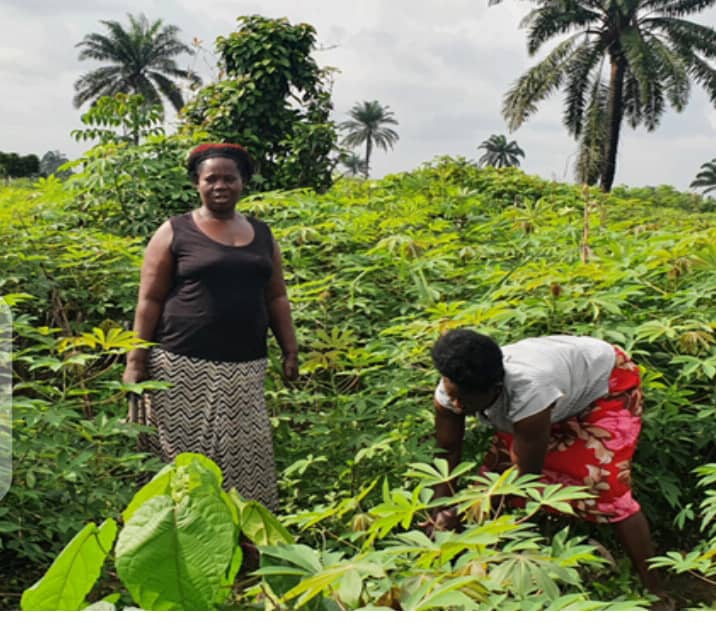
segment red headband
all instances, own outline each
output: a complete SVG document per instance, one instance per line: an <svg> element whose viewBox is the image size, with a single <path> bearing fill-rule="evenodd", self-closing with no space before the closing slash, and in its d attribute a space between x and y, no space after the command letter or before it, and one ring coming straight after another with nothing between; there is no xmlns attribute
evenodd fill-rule
<svg viewBox="0 0 716 623"><path fill-rule="evenodd" d="M247 150L243 146L239 144L229 143L205 143L196 147L191 151L189 156L190 158L198 154L208 150L215 149L231 149L240 151L246 154Z"/></svg>

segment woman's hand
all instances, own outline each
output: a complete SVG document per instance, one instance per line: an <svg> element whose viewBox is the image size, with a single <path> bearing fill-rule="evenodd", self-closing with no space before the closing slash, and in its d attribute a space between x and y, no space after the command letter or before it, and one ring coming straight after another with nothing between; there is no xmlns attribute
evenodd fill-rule
<svg viewBox="0 0 716 623"><path fill-rule="evenodd" d="M283 357L283 374L286 381L292 382L297 380L299 370L298 357L298 353L286 353Z"/></svg>
<svg viewBox="0 0 716 623"><path fill-rule="evenodd" d="M136 363L128 363L122 377L122 382L125 384L134 384L148 379L149 375L147 369L146 364Z"/></svg>
<svg viewBox="0 0 716 623"><path fill-rule="evenodd" d="M457 510L454 506L449 508L443 509L432 515L430 519L420 524L420 527L423 528L428 536L432 537L436 531L447 530L453 530L457 531L461 529L462 525L457 513Z"/></svg>

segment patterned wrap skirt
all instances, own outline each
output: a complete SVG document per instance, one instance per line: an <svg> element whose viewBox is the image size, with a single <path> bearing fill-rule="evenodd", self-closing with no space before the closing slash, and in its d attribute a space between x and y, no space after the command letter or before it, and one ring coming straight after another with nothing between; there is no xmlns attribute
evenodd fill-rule
<svg viewBox="0 0 716 623"><path fill-rule="evenodd" d="M149 352L148 371L151 379L171 383L171 389L146 391L139 403L139 414L135 419L154 428L156 432L140 437L140 446L168 463L181 452L194 452L204 454L216 462L223 472L225 489L235 488L244 498L257 500L273 511L278 510L277 482L271 426L265 405L264 386L267 364L267 358L246 362L218 362L175 354L155 347Z"/></svg>
<svg viewBox="0 0 716 623"><path fill-rule="evenodd" d="M596 498L575 501L572 507L579 518L598 523L611 523L621 521L640 511L640 504L632 497L631 480L631 463L641 429L643 399L639 369L622 350L615 346L616 362L609 379L609 393L593 403L581 413L553 424L543 470L542 482L585 486ZM497 432L480 471L501 472L514 463L512 449L513 435Z"/></svg>

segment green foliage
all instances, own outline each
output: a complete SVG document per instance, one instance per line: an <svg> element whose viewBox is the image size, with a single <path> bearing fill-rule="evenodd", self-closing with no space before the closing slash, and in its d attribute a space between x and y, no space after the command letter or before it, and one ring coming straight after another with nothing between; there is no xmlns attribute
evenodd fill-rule
<svg viewBox="0 0 716 623"><path fill-rule="evenodd" d="M73 136L78 140L100 140L98 144L70 165L82 169L70 178L68 186L73 192L65 207L78 213L81 225L91 224L116 234L149 238L159 225L172 215L185 212L193 208L197 200L196 193L187 175L186 160L191 149L207 137L202 133L165 135L160 125L161 109L156 106L147 107L141 95L129 96L121 94L111 97L103 97L81 118L86 128L73 131Z"/></svg>
<svg viewBox="0 0 716 623"><path fill-rule="evenodd" d="M700 504L701 523L699 527L705 538L693 549L687 553L675 551L669 551L666 555L653 558L654 567L666 568L677 574L693 574L709 583L716 581L716 521L716 489L705 489L705 495ZM716 464L712 463L698 467L695 471L699 476L699 485L704 488L714 485L716 481ZM714 608L715 600L706 607Z"/></svg>
<svg viewBox="0 0 716 623"><path fill-rule="evenodd" d="M453 477L446 472L446 461L440 460L433 464L414 464L407 476L419 478L413 489L391 488L384 482L381 502L365 512L366 524L347 536L355 545L355 552L348 556L345 550L326 547L317 550L302 544L287 544L262 548L262 565L259 572L268 582L276 596L275 604L282 608L325 610L343 609L458 610L535 610L559 608L566 604L575 609L626 609L638 606L638 601L612 604L594 602L585 597L578 569L601 564L593 549L562 531L550 544L543 540L530 520L541 507L559 505L559 500L576 499L585 495L576 488L553 488L543 492L533 476L518 478L515 471L468 479L473 483L452 499L432 500L432 484ZM415 528L419 519L429 521L429 510L439 505L458 503L466 528L460 532L439 532L432 540ZM529 500L526 510L505 513L501 500L507 495L525 497ZM291 520L299 525L315 526L315 516L300 513ZM463 474L475 469L475 464L464 464L457 469ZM342 515L341 503L333 507L333 514Z"/></svg>
<svg viewBox="0 0 716 623"><path fill-rule="evenodd" d="M78 141L91 141L98 140L101 144L114 143L123 143L130 142L138 145L141 140L149 136L164 135L162 124L162 110L160 105L148 105L142 95L128 95L121 92L112 96L101 96L81 118L86 128L70 132L74 139Z"/></svg>
<svg viewBox="0 0 716 623"><path fill-rule="evenodd" d="M105 230L128 236L140 236L145 240L170 216L191 210L197 202L196 192L188 177L185 164L189 151L201 141L203 135L191 135L151 136L139 145L108 143L98 145L84 154L73 166L82 166L82 171L71 178L70 183L75 192L69 208L77 211L82 221L96 225Z"/></svg>
<svg viewBox="0 0 716 623"><path fill-rule="evenodd" d="M458 502L465 515L465 531L438 533L433 541L413 527L415 520L443 501L432 501L432 474L445 472L445 462L413 465L413 473L421 478L412 490L383 488L383 501L367 512L373 523L353 535L357 550L351 555L325 547L318 549L296 542L271 513L257 502L244 502L233 489L229 495L222 490L219 467L202 455L181 454L138 493L123 514L124 522L113 551L117 574L135 602L144 610L206 610L226 606L242 557L238 536L241 531L248 535L260 523L261 591L238 593L233 598L249 606L253 599L274 609L311 609L320 610L376 608L408 610L550 609L568 603L572 609L624 609L638 607L641 602L601 603L586 598L577 568L602 564L592 549L563 531L549 544L542 539L529 521L544 506L559 507L560 501L585 497L579 489L554 487L542 492L535 476L517 477L515 470L472 479L475 484L447 503ZM22 609L81 609L115 540L116 524L110 518L98 529L92 523L84 527L59 555L44 577L23 593ZM527 497L527 510L501 515L501 503L493 514L494 501L509 495ZM299 514L293 521L300 524L303 520Z"/></svg>
<svg viewBox="0 0 716 623"><path fill-rule="evenodd" d="M598 594L637 594L631 574L615 580L613 572L588 566L589 582L577 584L584 581L582 553L576 566L557 571L556 552L583 546L565 535L549 546L521 522L526 541L512 535L488 483L475 481L469 497L454 499L481 540L490 521L497 521L499 539L483 546L500 550L488 582L479 564L460 563L460 577L450 556L466 533L426 542L415 530L430 508L429 482L446 477L434 458L431 394L437 381L427 350L442 330L454 326L474 326L506 342L533 335L561 332L596 335L625 347L642 367L646 403L642 434L633 470L635 492L660 542L688 551L702 539L698 526L690 520L701 497L693 469L713 461L715 342L713 312L716 281L715 223L708 201L664 187L594 192L588 202L590 261L580 260L585 210L581 188L533 178L515 169L481 169L463 159L440 158L416 171L375 181L341 180L324 196L307 191L265 193L244 198L239 208L267 220L280 242L301 350L302 376L292 390L280 383L279 354L272 343L267 395L274 431L283 515L279 525L252 503L230 500L248 536L263 546L282 538L281 554L309 558L300 564L266 554L262 564L293 568L292 572L269 574L259 587L244 589L219 607L294 607L306 595L302 607L383 607L408 604L414 607L586 608ZM61 547L87 522L116 516L128 503L147 461L131 449L139 427L122 423L124 393L138 389L120 386L122 352L131 343L121 329L135 303L140 243L77 225L88 213L65 210L79 191L77 185L50 178L30 187L10 186L0 189L3 292L14 307L16 329L15 482L0 508L1 582L10 589L31 584ZM469 429L464 457L479 463L491 433L476 426ZM130 508L130 514L155 497L167 496L169 481L158 480ZM557 490L541 491L557 507L564 502ZM533 576L550 589L530 594ZM179 527L169 522L168 506L164 508L167 534ZM129 211L124 226L138 227ZM151 137L140 149L165 137ZM105 572L99 586L111 585ZM515 543L532 543L523 552ZM287 596L302 581L310 583Z"/></svg>
<svg viewBox="0 0 716 623"><path fill-rule="evenodd" d="M637 200L642 207L657 210L667 208L695 212L716 212L716 198L703 197L697 194L680 192L668 185L660 185L655 187L631 188L620 186L613 188L612 195L622 199L632 200L634 206Z"/></svg>
<svg viewBox="0 0 716 623"><path fill-rule="evenodd" d="M23 593L21 604L22 610L81 610L85 604L84 599L98 578L105 559L114 542L117 532L117 526L114 520L108 519L99 528L93 523L89 523L76 535L55 560L43 578Z"/></svg>
<svg viewBox="0 0 716 623"><path fill-rule="evenodd" d="M180 455L173 464L164 468L155 478L164 483L163 491L157 491L154 481L148 483L153 495L147 496L140 490L141 504L133 503L136 508L124 514L125 523L116 544L115 555L117 573L137 604L145 610L205 610L224 599L241 563L241 550L237 541L237 513L232 501L221 488L221 474L216 466L203 457Z"/></svg>
<svg viewBox="0 0 716 623"><path fill-rule="evenodd" d="M0 508L0 574L7 589L18 584L30 568L44 565L86 520L115 513L128 499L134 484L145 470L153 468L158 462L130 449L139 432L138 427L126 423L122 388L117 379L117 365L127 351L139 345L132 334L116 328L106 331L96 328L93 332L64 338L48 327L34 327L29 316L18 311L24 297L15 295L4 297L16 305L13 326L16 342L13 353L13 483ZM36 598L46 605L47 594L41 590Z"/></svg>
<svg viewBox="0 0 716 623"><path fill-rule="evenodd" d="M69 193L55 177L39 181L31 191L7 189L0 193L0 243L6 251L2 259L1 294L19 292L32 296L32 314L38 324L62 329L68 334L88 326L99 325L107 318L119 323L130 322L136 300L136 286L142 249L141 243L87 227L79 227L92 213L68 210L63 206L81 203L75 192ZM84 179L93 179L90 166Z"/></svg>
<svg viewBox="0 0 716 623"><path fill-rule="evenodd" d="M329 83L330 70L318 66L312 56L316 39L315 29L309 24L291 25L286 18L272 19L255 15L238 17L239 29L226 37L218 37L216 44L226 78L199 91L183 112L185 128L206 130L212 139L243 144L258 164L258 174L252 185L262 190L310 187L320 191L330 187L334 162L330 154L336 142L335 126L329 118L332 107Z"/></svg>
<svg viewBox="0 0 716 623"><path fill-rule="evenodd" d="M180 455L137 493L123 513L124 522L114 546L114 559L117 574L136 604L145 610L212 610L226 601L242 561L242 551L238 539L245 517L253 530L257 523L245 514L246 503L232 489L231 496L221 489L222 475L215 463L201 455L185 453ZM35 585L23 592L22 609L75 610L86 607L85 599L99 577L100 570L114 541L117 530L114 519L109 519L98 529L92 523L84 527L61 552L48 571ZM268 510L252 501L252 516L258 513L265 528L263 542L267 545L283 544L285 531Z"/></svg>

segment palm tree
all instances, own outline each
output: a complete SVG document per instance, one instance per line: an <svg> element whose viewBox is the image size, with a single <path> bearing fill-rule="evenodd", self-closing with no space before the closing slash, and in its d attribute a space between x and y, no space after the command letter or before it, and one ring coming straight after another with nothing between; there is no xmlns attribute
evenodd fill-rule
<svg viewBox="0 0 716 623"><path fill-rule="evenodd" d="M375 100L370 102L366 101L354 105L349 112L351 119L339 124L339 128L348 132L341 142L349 147L357 147L365 143L365 175L366 179L369 173L371 153L374 145L386 151L391 148L399 138L398 134L391 128L383 127L388 124L398 125L398 121L394 117L388 106L383 106Z"/></svg>
<svg viewBox="0 0 716 623"><path fill-rule="evenodd" d="M583 181L600 182L602 189L609 192L614 180L620 129L624 118L635 128L642 123L650 132L657 127L667 102L679 112L686 106L692 81L706 90L712 102L716 104L716 69L708 63L716 57L716 30L682 18L715 4L716 0L533 0L537 6L524 19L521 25L528 28L528 53L535 54L547 40L562 35L567 35L545 58L520 77L504 97L503 113L511 131L520 126L537 108L538 103L560 88L565 91L564 122L571 135L581 140L578 173ZM490 4L497 4L502 0L490 0Z"/></svg>
<svg viewBox="0 0 716 623"><path fill-rule="evenodd" d="M525 157L525 153L514 140L508 142L506 136L493 134L486 140L481 143L478 149L482 149L485 153L478 159L478 164L482 166L491 166L496 168L507 167L518 167L520 163L519 159Z"/></svg>
<svg viewBox="0 0 716 623"><path fill-rule="evenodd" d="M703 188L702 193L705 194L716 191L716 158L708 162L703 164L700 171L694 180L690 185L691 188Z"/></svg>
<svg viewBox="0 0 716 623"><path fill-rule="evenodd" d="M366 163L359 155L353 152L342 154L339 159L341 163L346 169L349 174L353 176L362 175L366 175L367 168Z"/></svg>
<svg viewBox="0 0 716 623"><path fill-rule="evenodd" d="M183 106L184 100L175 79L184 79L196 84L200 83L199 75L188 69L180 69L173 58L181 53L194 54L194 50L176 38L179 30L176 26L165 26L160 19L151 23L141 14L137 17L129 15L129 30L115 21L100 21L108 30L107 35L94 33L85 36L83 40L74 47L82 48L78 60L91 59L110 63L81 76L75 83L76 94L73 101L76 108L89 101L94 103L102 96L120 93L141 94L148 105L163 105L161 96L166 97L178 112Z"/></svg>

